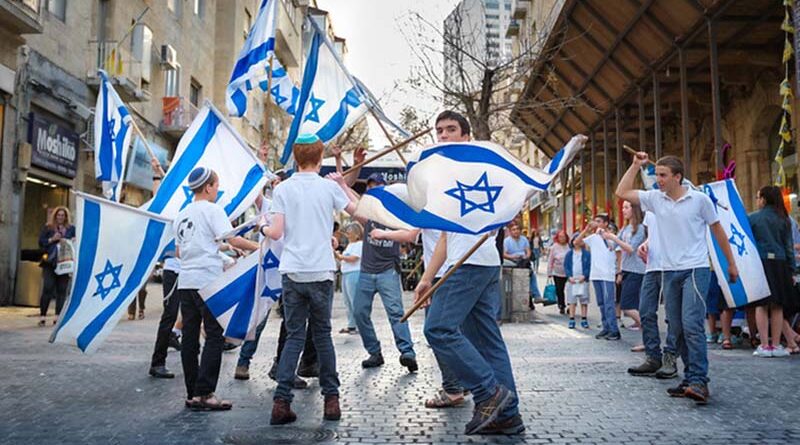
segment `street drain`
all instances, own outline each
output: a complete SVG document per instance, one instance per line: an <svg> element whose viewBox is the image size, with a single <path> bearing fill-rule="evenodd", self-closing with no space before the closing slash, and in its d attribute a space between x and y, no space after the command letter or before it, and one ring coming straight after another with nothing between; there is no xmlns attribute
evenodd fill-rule
<svg viewBox="0 0 800 445"><path fill-rule="evenodd" d="M238 431L230 434L223 438L223 443L231 445L251 445L280 444L301 444L318 443L334 441L338 438L336 431L325 429L315 429L315 430L281 427L268 427L256 430Z"/></svg>

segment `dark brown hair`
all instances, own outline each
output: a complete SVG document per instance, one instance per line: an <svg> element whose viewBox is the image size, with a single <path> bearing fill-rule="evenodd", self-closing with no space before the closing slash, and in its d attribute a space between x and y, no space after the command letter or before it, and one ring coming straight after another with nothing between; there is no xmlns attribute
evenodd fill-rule
<svg viewBox="0 0 800 445"><path fill-rule="evenodd" d="M675 156L669 155L661 158L657 161L656 166L663 166L668 168L673 175L680 174L681 178L681 184L684 178L684 165L682 160Z"/></svg>

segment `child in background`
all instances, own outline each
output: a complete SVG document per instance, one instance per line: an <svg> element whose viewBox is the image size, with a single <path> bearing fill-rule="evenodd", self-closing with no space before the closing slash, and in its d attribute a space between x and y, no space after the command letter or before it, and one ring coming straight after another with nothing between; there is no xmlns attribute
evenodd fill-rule
<svg viewBox="0 0 800 445"><path fill-rule="evenodd" d="M348 314L348 326L338 332L340 333L353 334L357 333L356 323L353 310L353 301L357 288L361 263L360 259L362 250L363 228L359 223L354 222L345 227L345 235L349 241L346 247L342 253L335 252L337 259L341 262L342 286L345 304Z"/></svg>
<svg viewBox="0 0 800 445"><path fill-rule="evenodd" d="M591 257L589 252L581 246L576 245L575 241L579 234L574 234L570 242L571 250L566 254L564 265L567 276L566 298L568 306L569 321L567 326L571 329L574 329L576 324L575 319L576 305L580 300L581 308L581 327L585 329L589 328L587 317L588 309L588 304L590 300L588 277L591 269Z"/></svg>

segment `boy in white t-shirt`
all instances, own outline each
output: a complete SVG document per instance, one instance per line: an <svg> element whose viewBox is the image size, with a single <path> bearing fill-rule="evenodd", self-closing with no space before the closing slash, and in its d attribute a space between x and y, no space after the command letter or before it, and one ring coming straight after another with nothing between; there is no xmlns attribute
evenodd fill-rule
<svg viewBox="0 0 800 445"><path fill-rule="evenodd" d="M344 232L349 242L346 248L341 254L337 251L334 252L341 265L343 295L348 315L348 326L339 331L339 333L346 334L357 334L357 329L353 305L354 298L356 294L357 290L360 273L363 242L363 228L358 222L354 222L345 227Z"/></svg>
<svg viewBox="0 0 800 445"><path fill-rule="evenodd" d="M274 191L272 209L273 217L271 226L262 226L260 230L262 234L273 239L284 237L284 247L279 268L282 278L282 294L287 340L279 361L277 377L278 385L274 394L274 402L270 423L274 425L294 422L298 418L291 409L292 389L300 353L303 349L307 320L312 333L320 365L319 380L325 400L324 420L339 420L341 416L335 353L331 336L331 312L334 274L336 267L331 240L334 212L344 210L351 214L355 211L357 199L339 174L331 174L328 179L319 176L324 146L316 135L300 135L295 142L293 152L298 171L292 177L278 185Z"/></svg>
<svg viewBox="0 0 800 445"><path fill-rule="evenodd" d="M617 260L618 252L614 241L617 237L608 228L610 221L608 214L597 214L592 222L583 230L575 241L575 245L579 247L586 246L591 255L591 269L589 277L595 290L596 301L602 315L602 331L594 337L600 339L617 340L621 338L615 310L616 289L615 282Z"/></svg>
<svg viewBox="0 0 800 445"><path fill-rule="evenodd" d="M232 246L239 249L248 250L258 250L258 244L238 236L221 245L215 240L233 228L223 208L215 203L220 183L215 172L207 167L198 167L189 174L188 185L194 195L194 201L178 213L173 223L177 252L181 262L181 272L178 277L177 287L183 324L183 340L181 356L187 393L186 406L193 409L213 411L230 409L233 405L228 401L220 400L214 394L218 380L224 341L223 330L197 291L213 282L223 271L223 262L219 250ZM206 336L201 359L198 365L200 326L202 321Z"/></svg>

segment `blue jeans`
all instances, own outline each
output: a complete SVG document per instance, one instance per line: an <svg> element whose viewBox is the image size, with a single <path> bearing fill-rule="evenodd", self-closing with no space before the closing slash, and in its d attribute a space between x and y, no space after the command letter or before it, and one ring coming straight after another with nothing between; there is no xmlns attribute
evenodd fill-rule
<svg viewBox="0 0 800 445"><path fill-rule="evenodd" d="M269 317L269 311L264 319L256 328L254 339L245 341L241 346L237 366L249 367L251 360L257 349L260 338Z"/></svg>
<svg viewBox="0 0 800 445"><path fill-rule="evenodd" d="M662 352L660 334L658 323L658 312L662 290L662 278L663 272L659 271L652 271L646 273L642 281L639 310L641 319L642 338L647 357L660 361L662 360ZM668 332L663 352L676 355L675 338Z"/></svg>
<svg viewBox="0 0 800 445"><path fill-rule="evenodd" d="M399 275L393 268L378 274L372 274L360 272L359 276L358 287L353 304L355 319L363 344L369 354L381 354L381 346L374 329L371 319L372 306L375 293L379 293L393 331L396 346L402 356L415 357L410 331L407 322L399 322L404 314L402 303L402 289Z"/></svg>
<svg viewBox="0 0 800 445"><path fill-rule="evenodd" d="M676 271L664 272L663 284L666 303L666 313L669 321L668 332L675 338L677 350L683 360L685 368L684 375L684 380L690 384L708 384L708 364L707 349L704 324L706 315L705 296L708 290L710 279L710 271L708 267Z"/></svg>
<svg viewBox="0 0 800 445"><path fill-rule="evenodd" d="M514 395L514 399L500 416L505 418L518 414L518 402L515 383L507 349L495 318L500 302L499 267L465 265L460 268L439 288L431 302L425 324L424 333L435 354L471 393L476 404L493 397L499 383L509 389Z"/></svg>
<svg viewBox="0 0 800 445"><path fill-rule="evenodd" d="M355 314L354 313L353 302L358 289L359 271L353 271L342 274L342 287L345 305L348 313L348 328L356 328Z"/></svg>
<svg viewBox="0 0 800 445"><path fill-rule="evenodd" d="M448 367L446 363L441 360L438 354L437 355L434 350L434 356L441 373L442 381L442 389L448 394L462 396L464 389L454 372ZM425 308L425 316L427 321L429 308ZM434 286L438 282L440 278L435 278L433 282ZM432 298L435 298L439 291L434 294Z"/></svg>
<svg viewBox="0 0 800 445"><path fill-rule="evenodd" d="M532 298L542 298L541 294L538 287L538 282L535 269L531 274L530 281L530 294Z"/></svg>
<svg viewBox="0 0 800 445"><path fill-rule="evenodd" d="M281 399L291 402L293 398L292 389L299 358L305 343L307 321L312 332L320 366L319 380L323 395L338 395L339 380L336 370L336 357L331 335L331 322L333 291L334 281L326 281L303 283L294 282L286 275L282 275L282 296L285 326L287 331L287 339L279 360L277 375L278 385L274 394L274 399Z"/></svg>
<svg viewBox="0 0 800 445"><path fill-rule="evenodd" d="M595 290L597 304L601 312L602 320L602 332L610 334L619 334L619 327L617 323L615 307L616 289L616 284L612 281L591 280Z"/></svg>

